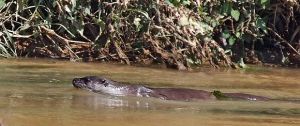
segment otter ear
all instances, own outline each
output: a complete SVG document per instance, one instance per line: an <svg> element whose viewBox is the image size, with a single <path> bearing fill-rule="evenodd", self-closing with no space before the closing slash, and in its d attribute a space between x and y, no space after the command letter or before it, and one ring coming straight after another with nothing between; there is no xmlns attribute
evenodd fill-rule
<svg viewBox="0 0 300 126"><path fill-rule="evenodd" d="M104 83L104 86L107 87L108 85L108 83Z"/></svg>
<svg viewBox="0 0 300 126"><path fill-rule="evenodd" d="M106 87L108 86L108 82L107 84L105 79L104 79L100 82Z"/></svg>

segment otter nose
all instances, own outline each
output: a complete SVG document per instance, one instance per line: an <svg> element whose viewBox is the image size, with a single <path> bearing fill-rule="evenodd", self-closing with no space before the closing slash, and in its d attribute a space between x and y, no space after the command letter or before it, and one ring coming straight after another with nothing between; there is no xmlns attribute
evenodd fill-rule
<svg viewBox="0 0 300 126"><path fill-rule="evenodd" d="M77 88L79 88L79 87L81 83L81 79L79 78L74 78L72 81L73 86Z"/></svg>
<svg viewBox="0 0 300 126"><path fill-rule="evenodd" d="M78 82L79 78L74 78L72 82L74 84Z"/></svg>

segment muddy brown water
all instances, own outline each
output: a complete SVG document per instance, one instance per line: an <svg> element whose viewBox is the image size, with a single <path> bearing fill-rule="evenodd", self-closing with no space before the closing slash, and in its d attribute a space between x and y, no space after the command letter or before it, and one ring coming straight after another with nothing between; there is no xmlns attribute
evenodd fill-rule
<svg viewBox="0 0 300 126"><path fill-rule="evenodd" d="M99 126L101 125L110 126L197 126L201 125L210 126L222 125L235 126L251 126L255 125L266 126L300 126L300 106L299 102L270 101L266 102L240 101L196 101L192 102L172 101L167 101L151 98L123 97L116 97L75 89L71 84L71 80L75 77L90 75L104 76L121 82L140 83L150 86L157 87L179 87L209 90L220 90L223 92L240 92L271 97L277 99L287 99L300 100L300 69L266 68L253 68L245 70L213 70L204 68L196 72L181 72L170 70L107 64L81 63L64 62L51 60L36 60L30 59L14 60L0 59L0 126L7 126Z"/></svg>

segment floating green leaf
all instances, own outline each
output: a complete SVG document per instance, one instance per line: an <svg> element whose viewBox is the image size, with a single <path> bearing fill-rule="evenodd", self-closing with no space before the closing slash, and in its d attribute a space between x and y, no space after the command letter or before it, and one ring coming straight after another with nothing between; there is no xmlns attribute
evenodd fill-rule
<svg viewBox="0 0 300 126"><path fill-rule="evenodd" d="M212 92L214 93L213 94L217 99L221 100L225 100L229 98L228 96L224 95L221 91L216 90Z"/></svg>

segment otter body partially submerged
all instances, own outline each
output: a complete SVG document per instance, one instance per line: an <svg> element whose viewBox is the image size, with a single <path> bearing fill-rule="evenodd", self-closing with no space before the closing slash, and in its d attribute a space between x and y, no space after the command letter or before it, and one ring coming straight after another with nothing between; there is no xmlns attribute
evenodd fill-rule
<svg viewBox="0 0 300 126"><path fill-rule="evenodd" d="M73 79L73 83L74 87L79 88L86 89L94 92L107 94L117 96L132 96L147 97L151 97L158 98L166 100L178 100L185 101L198 100L221 99L233 99L248 100L252 100L256 101L259 100L261 101L270 100L269 98L265 97L242 93L222 93L218 91L210 92L202 90L198 90L182 88L154 88L148 87L141 85L137 85L125 84L114 81L106 78L94 76L88 76L86 77Z"/></svg>
<svg viewBox="0 0 300 126"><path fill-rule="evenodd" d="M149 89L141 85L136 85L124 84L104 78L100 77L92 76L88 76L86 77L73 79L73 83L74 87L79 88L86 89L95 92L113 95L118 96L126 96L130 95L135 96L140 96L149 97L148 94L149 93L151 92L151 89Z"/></svg>

